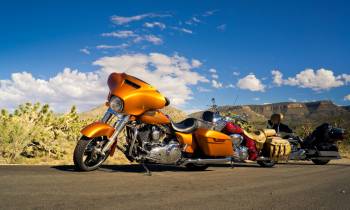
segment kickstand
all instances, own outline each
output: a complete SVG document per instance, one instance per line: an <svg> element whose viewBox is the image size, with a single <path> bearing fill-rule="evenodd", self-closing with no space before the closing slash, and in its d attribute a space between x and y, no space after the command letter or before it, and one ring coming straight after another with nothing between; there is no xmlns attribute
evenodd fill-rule
<svg viewBox="0 0 350 210"><path fill-rule="evenodd" d="M234 167L234 159L232 157L230 163L231 169L235 168Z"/></svg>
<svg viewBox="0 0 350 210"><path fill-rule="evenodd" d="M145 171L144 175L149 176L153 175L152 174L148 167L147 166L143 161L142 163L141 163L146 172Z"/></svg>

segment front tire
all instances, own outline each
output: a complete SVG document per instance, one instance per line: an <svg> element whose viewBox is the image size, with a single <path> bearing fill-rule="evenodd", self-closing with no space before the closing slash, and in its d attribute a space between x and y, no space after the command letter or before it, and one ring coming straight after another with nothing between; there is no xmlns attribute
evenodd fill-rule
<svg viewBox="0 0 350 210"><path fill-rule="evenodd" d="M74 163L76 170L81 171L91 171L95 170L108 158L109 154L109 151L105 156L99 155L97 151L101 150L106 143L108 139L101 137L93 138L89 138L85 136L83 136L78 142L75 148L73 158Z"/></svg>
<svg viewBox="0 0 350 210"><path fill-rule="evenodd" d="M316 159L312 159L312 162L316 165L324 165L328 164L330 160L324 160Z"/></svg>
<svg viewBox="0 0 350 210"><path fill-rule="evenodd" d="M257 161L258 164L263 167L270 168L274 166L276 162L272 160L265 160L261 161Z"/></svg>

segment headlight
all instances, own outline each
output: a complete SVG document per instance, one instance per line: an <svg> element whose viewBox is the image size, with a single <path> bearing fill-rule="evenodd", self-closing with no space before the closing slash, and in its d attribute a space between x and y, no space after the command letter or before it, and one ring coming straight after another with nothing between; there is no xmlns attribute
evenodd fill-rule
<svg viewBox="0 0 350 210"><path fill-rule="evenodd" d="M121 112L123 109L123 102L119 97L113 96L112 96L109 102L110 108L115 111L117 112Z"/></svg>

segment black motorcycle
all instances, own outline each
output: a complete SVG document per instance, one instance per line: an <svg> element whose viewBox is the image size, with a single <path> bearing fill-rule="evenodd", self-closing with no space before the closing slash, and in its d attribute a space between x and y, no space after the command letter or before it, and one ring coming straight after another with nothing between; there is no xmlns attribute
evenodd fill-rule
<svg viewBox="0 0 350 210"><path fill-rule="evenodd" d="M311 160L314 164L319 165L323 165L327 164L330 160L335 159L341 159L340 155L338 151L337 141L344 140L344 133L345 133L344 129L332 127L329 123L324 123L316 128L309 136L304 139L292 135L286 136L291 144L292 150L291 154L289 159L294 160Z"/></svg>

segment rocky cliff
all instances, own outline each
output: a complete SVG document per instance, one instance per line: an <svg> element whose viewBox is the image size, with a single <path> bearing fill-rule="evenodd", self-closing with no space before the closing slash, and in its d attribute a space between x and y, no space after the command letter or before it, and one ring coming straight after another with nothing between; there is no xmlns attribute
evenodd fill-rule
<svg viewBox="0 0 350 210"><path fill-rule="evenodd" d="M305 103L297 102L285 102L269 104L261 105L249 105L233 106L227 105L223 106L219 106L219 111L224 114L229 113L237 114L239 115L246 114L249 121L258 122L267 121L273 113L282 113L284 116L284 122L291 124L298 124L303 123L308 121L317 123L328 122L339 122L343 124L350 124L350 106L340 106L336 105L331 101L317 101L315 102L309 102ZM196 117L200 117L203 112L192 113L191 116Z"/></svg>

